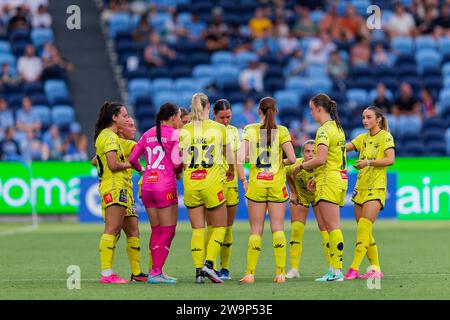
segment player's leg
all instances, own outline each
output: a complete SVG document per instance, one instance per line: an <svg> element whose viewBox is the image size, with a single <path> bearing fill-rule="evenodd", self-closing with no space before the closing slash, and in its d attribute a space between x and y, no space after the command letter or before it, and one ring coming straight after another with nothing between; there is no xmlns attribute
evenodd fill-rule
<svg viewBox="0 0 450 320"><path fill-rule="evenodd" d="M304 231L307 216L309 208L301 205L290 203L291 228L290 255L290 261L291 269L286 273L286 278L299 278L299 268L302 251L302 247Z"/></svg>
<svg viewBox="0 0 450 320"><path fill-rule="evenodd" d="M342 262L344 246L344 241L342 232L340 228L340 212L339 205L334 203L321 200L323 201L318 202L319 209L326 225L327 225L327 230L329 234L330 254L333 270L333 275L326 280L328 281L343 281L342 266Z"/></svg>
<svg viewBox="0 0 450 320"><path fill-rule="evenodd" d="M196 283L204 283L203 274L201 270L205 260L205 240L204 242L205 234L205 210L204 205L200 205L200 206L188 208L188 214L190 222L192 228L191 245L191 253L196 271Z"/></svg>
<svg viewBox="0 0 450 320"><path fill-rule="evenodd" d="M126 207L118 204L114 204L105 208L105 224L104 231L101 238L99 246L101 267L101 283L126 283L127 281L114 274L112 267L112 261L115 248L116 236L121 232L123 221L125 214Z"/></svg>
<svg viewBox="0 0 450 320"><path fill-rule="evenodd" d="M256 202L248 199L248 212L250 227L250 236L248 241L247 262L247 268L246 275L239 281L242 283L253 283L256 270L256 268L261 250L262 240L262 236L264 228L264 222L267 209L267 202Z"/></svg>
<svg viewBox="0 0 450 320"><path fill-rule="evenodd" d="M211 222L211 218L207 213L206 207L205 210L206 223L205 240L205 258L207 254L207 247L212 235L213 229ZM216 259L215 260L214 258L213 263L216 268Z"/></svg>
<svg viewBox="0 0 450 320"><path fill-rule="evenodd" d="M314 205L313 208L313 212L315 216L318 227L319 230L322 238L322 246L327 265L328 270L331 270L332 266L330 253L329 246L329 235L327 230L327 226L321 214L320 209L318 205Z"/></svg>
<svg viewBox="0 0 450 320"><path fill-rule="evenodd" d="M231 255L232 253L233 237L232 228L238 208L237 204L232 206L227 206L227 225L226 232L223 245L220 252L221 261L221 265L220 276L222 280L230 280L231 278L229 270L230 270Z"/></svg>
<svg viewBox="0 0 450 320"><path fill-rule="evenodd" d="M140 240L140 236L138 222L138 217L133 215L129 215L124 218L123 227L122 227L126 235L127 239L126 250L130 265L132 273L131 277L131 281L144 282L148 281L147 275L141 272L140 261L141 255Z"/></svg>
<svg viewBox="0 0 450 320"><path fill-rule="evenodd" d="M353 197L354 205L354 211L355 219L358 227L358 224L361 217L362 209L362 205L354 201L355 199L355 192ZM346 280L350 280L355 279L359 277L359 271L354 269L351 266L343 278ZM357 248L355 246L355 250L354 257L356 254L356 250Z"/></svg>
<svg viewBox="0 0 450 320"><path fill-rule="evenodd" d="M154 251L153 264L149 279L149 283L177 283L175 278L165 276L163 272L163 267L168 256L171 244L175 235L176 227L178 216L178 203L166 207L156 209L160 226L160 235L156 242Z"/></svg>
<svg viewBox="0 0 450 320"><path fill-rule="evenodd" d="M272 235L274 252L276 268L276 275L273 282L285 282L285 275L286 253L286 238L284 230L284 222L285 218L286 202L277 203L273 202L268 202L268 209L270 220L270 224Z"/></svg>

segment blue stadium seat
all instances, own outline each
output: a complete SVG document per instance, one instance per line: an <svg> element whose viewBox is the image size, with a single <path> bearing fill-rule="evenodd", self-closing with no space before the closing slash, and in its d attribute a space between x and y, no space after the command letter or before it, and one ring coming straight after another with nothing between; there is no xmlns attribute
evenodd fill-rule
<svg viewBox="0 0 450 320"><path fill-rule="evenodd" d="M447 62L443 64L442 69L442 74L445 78L445 76L450 76L450 62Z"/></svg>
<svg viewBox="0 0 450 320"><path fill-rule="evenodd" d="M440 52L443 54L450 54L450 37L442 37L438 40Z"/></svg>
<svg viewBox="0 0 450 320"><path fill-rule="evenodd" d="M320 77L327 76L327 70L326 65L324 65L312 64L307 66L306 72L307 76L312 78L316 77Z"/></svg>
<svg viewBox="0 0 450 320"><path fill-rule="evenodd" d="M148 117L146 118L140 119L139 124L139 131L144 132L156 125L155 121L155 117Z"/></svg>
<svg viewBox="0 0 450 320"><path fill-rule="evenodd" d="M444 77L443 82L443 87L446 88L450 88L450 75L446 77Z"/></svg>
<svg viewBox="0 0 450 320"><path fill-rule="evenodd" d="M288 78L285 83L285 88L291 90L296 90L303 95L305 93L309 91L310 84L308 78L298 76L296 77Z"/></svg>
<svg viewBox="0 0 450 320"><path fill-rule="evenodd" d="M219 87L223 85L223 83L231 81L238 81L239 74L240 70L239 69L236 65L230 64L222 64L217 66L216 77L216 83L217 83Z"/></svg>
<svg viewBox="0 0 450 320"><path fill-rule="evenodd" d="M21 107L23 98L25 97L25 95L21 93L13 93L15 94L10 94L7 99L9 107L12 109L17 109Z"/></svg>
<svg viewBox="0 0 450 320"><path fill-rule="evenodd" d="M35 48L39 48L44 45L44 44L49 42L52 43L54 42L54 35L52 29L48 28L36 28L38 29L33 29L31 32L31 38L33 45Z"/></svg>
<svg viewBox="0 0 450 320"><path fill-rule="evenodd" d="M217 65L230 64L234 63L234 57L232 53L227 51L220 51L213 53L211 56L211 62L213 65Z"/></svg>
<svg viewBox="0 0 450 320"><path fill-rule="evenodd" d="M53 121L58 127L61 130L67 129L70 125L71 123L75 121L75 115L74 110L71 106L65 105L55 105L51 111L52 119Z"/></svg>
<svg viewBox="0 0 450 320"><path fill-rule="evenodd" d="M369 0L352 0L351 3L355 8L358 14L359 15L364 17L367 13L366 12L367 9L371 4Z"/></svg>
<svg viewBox="0 0 450 320"><path fill-rule="evenodd" d="M138 96L149 96L152 92L152 85L150 81L150 80L143 78L137 78L130 81L129 80L128 87L128 92L130 96L130 100L133 105L134 105Z"/></svg>
<svg viewBox="0 0 450 320"><path fill-rule="evenodd" d="M44 131L48 129L52 123L52 118L50 108L46 105L34 105L33 103L32 112L37 115L41 123L42 131Z"/></svg>
<svg viewBox="0 0 450 320"><path fill-rule="evenodd" d="M407 157L410 157L421 156L424 154L425 150L424 144L422 142L418 142L414 141L400 147L400 155Z"/></svg>
<svg viewBox="0 0 450 320"><path fill-rule="evenodd" d="M31 34L27 31L20 29L14 29L16 30L12 30L9 36L9 42L12 44L19 41L26 42L31 42L30 35Z"/></svg>
<svg viewBox="0 0 450 320"><path fill-rule="evenodd" d="M0 40L0 55L3 54L11 54L11 47L10 43L6 41Z"/></svg>
<svg viewBox="0 0 450 320"><path fill-rule="evenodd" d="M401 54L412 54L414 50L414 44L412 38L408 37L400 36L396 36L398 37L394 37L391 41L391 46L393 49Z"/></svg>
<svg viewBox="0 0 450 320"><path fill-rule="evenodd" d="M424 49L435 49L437 46L436 40L431 36L427 35L422 35L415 38L415 46L417 51Z"/></svg>
<svg viewBox="0 0 450 320"><path fill-rule="evenodd" d="M322 11L320 10L315 10L310 13L310 17L313 22L318 25L322 19L325 15L326 14Z"/></svg>
<svg viewBox="0 0 450 320"><path fill-rule="evenodd" d="M441 102L446 101L450 101L450 88L446 88L442 89L439 95L439 101Z"/></svg>
<svg viewBox="0 0 450 320"><path fill-rule="evenodd" d="M421 130L421 118L418 116L413 116L415 115L409 116L405 116L403 115L398 117L398 133L401 138L405 133L413 132L411 133L413 133L417 132L418 134Z"/></svg>
<svg viewBox="0 0 450 320"><path fill-rule="evenodd" d="M30 94L29 97L32 103L32 104L39 105L49 105L49 100L48 100L46 95L42 93L33 93L35 94Z"/></svg>
<svg viewBox="0 0 450 320"><path fill-rule="evenodd" d="M190 77L192 73L192 69L191 68L187 66L183 66L183 67L178 66L173 68L172 69L170 73L171 78L174 79L182 77Z"/></svg>
<svg viewBox="0 0 450 320"><path fill-rule="evenodd" d="M350 89L346 91L347 96L347 100L348 100L351 107L354 108L358 106L365 106L368 102L368 95L366 90L362 89Z"/></svg>
<svg viewBox="0 0 450 320"><path fill-rule="evenodd" d="M422 141L422 136L420 132L405 132L400 138L401 144L406 144L417 141Z"/></svg>
<svg viewBox="0 0 450 320"><path fill-rule="evenodd" d="M177 102L178 105L185 108L190 109L191 102L192 100L192 96L198 91L186 90L188 91L184 91L179 94Z"/></svg>
<svg viewBox="0 0 450 320"><path fill-rule="evenodd" d="M434 141L427 144L426 145L426 155L429 156L442 157L446 155L446 143L443 139L442 141Z"/></svg>
<svg viewBox="0 0 450 320"><path fill-rule="evenodd" d="M153 81L153 91L155 94L159 92L165 91L169 91L174 90L175 86L174 82L172 79L168 78L155 78Z"/></svg>
<svg viewBox="0 0 450 320"><path fill-rule="evenodd" d="M42 82L38 81L36 82L28 82L23 84L23 92L27 95L29 95L37 93L44 93L43 85Z"/></svg>
<svg viewBox="0 0 450 320"><path fill-rule="evenodd" d="M250 61L258 60L258 57L256 53L252 52L245 51L240 53L235 56L237 64L241 69L246 67Z"/></svg>
<svg viewBox="0 0 450 320"><path fill-rule="evenodd" d="M196 81L196 79L185 77L187 78L178 78L175 82L175 89L177 92L186 91L190 91L197 92L202 90L202 88L200 84Z"/></svg>
<svg viewBox="0 0 450 320"><path fill-rule="evenodd" d="M0 65L2 65L6 63L11 67L14 67L16 63L16 59L14 55L10 53L0 53Z"/></svg>
<svg viewBox="0 0 450 320"><path fill-rule="evenodd" d="M333 84L331 80L327 77L315 77L311 79L310 92L310 93L314 95L320 93L324 93L328 94L331 92Z"/></svg>
<svg viewBox="0 0 450 320"><path fill-rule="evenodd" d="M362 127L358 127L356 128L355 128L351 131L351 135L350 136L351 140L355 139L358 136L362 134L363 134L367 133L367 130Z"/></svg>
<svg viewBox="0 0 450 320"><path fill-rule="evenodd" d="M446 129L445 135L446 147L447 155L450 155L450 127Z"/></svg>
<svg viewBox="0 0 450 320"><path fill-rule="evenodd" d="M283 78L281 77L269 77L271 78L266 78L264 81L264 88L270 92L272 92L283 89L285 86L285 82Z"/></svg>
<svg viewBox="0 0 450 320"><path fill-rule="evenodd" d="M55 95L64 95L64 94L68 96L69 94L67 86L65 82L61 80L47 80L44 84L44 91L47 96L47 97L50 101Z"/></svg>
<svg viewBox="0 0 450 320"><path fill-rule="evenodd" d="M163 104L169 102L176 104L178 103L178 97L176 92L168 91L162 91L156 92L153 95L153 105L154 105L158 108Z"/></svg>
<svg viewBox="0 0 450 320"><path fill-rule="evenodd" d="M387 114L386 117L386 118L388 121L389 129L393 136L397 136L398 132L398 121L397 117L396 117L391 114Z"/></svg>
<svg viewBox="0 0 450 320"><path fill-rule="evenodd" d="M280 90L276 92L275 91L274 98L280 110L284 108L295 108L299 106L300 100L300 96L298 92L293 90Z"/></svg>
<svg viewBox="0 0 450 320"><path fill-rule="evenodd" d="M111 38L115 38L117 33L121 31L128 31L131 29L130 22L130 15L127 13L120 12L122 13L116 13L110 17L109 24L109 33Z"/></svg>
<svg viewBox="0 0 450 320"><path fill-rule="evenodd" d="M429 66L439 66L441 62L441 56L438 51L437 51L433 49L422 49L424 50L417 51L416 54L416 61L418 65L419 70L422 70L424 67Z"/></svg>
<svg viewBox="0 0 450 320"><path fill-rule="evenodd" d="M429 118L426 118L423 122L423 130L436 129L442 130L444 129L444 125L441 118L439 117L433 117Z"/></svg>
<svg viewBox="0 0 450 320"><path fill-rule="evenodd" d="M377 93L376 88L369 91L369 102L372 103L375 99L377 95ZM385 91L385 96L388 100L392 101L393 99L393 95L392 91L386 88Z"/></svg>
<svg viewBox="0 0 450 320"><path fill-rule="evenodd" d="M201 65L197 65L193 68L192 75L194 78L205 77L214 77L216 72L215 70L216 70L214 66L207 64L199 64Z"/></svg>

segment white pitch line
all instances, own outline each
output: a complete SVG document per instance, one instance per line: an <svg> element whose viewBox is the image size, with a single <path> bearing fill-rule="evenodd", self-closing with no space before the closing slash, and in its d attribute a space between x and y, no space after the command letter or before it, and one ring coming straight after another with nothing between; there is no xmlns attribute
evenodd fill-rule
<svg viewBox="0 0 450 320"><path fill-rule="evenodd" d="M15 235L17 234L31 232L35 231L39 228L38 227L34 225L29 225L31 226L22 227L10 230L2 231L0 233L0 237L7 236Z"/></svg>

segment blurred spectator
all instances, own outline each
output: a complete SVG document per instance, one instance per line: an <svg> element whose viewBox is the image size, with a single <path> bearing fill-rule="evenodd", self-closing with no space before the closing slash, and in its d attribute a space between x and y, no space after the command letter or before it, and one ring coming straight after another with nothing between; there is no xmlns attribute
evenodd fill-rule
<svg viewBox="0 0 450 320"><path fill-rule="evenodd" d="M38 116L33 112L32 107L32 101L27 97L22 98L22 107L17 112L16 126L17 130L26 132L31 130L32 131L39 132L41 128L41 124Z"/></svg>
<svg viewBox="0 0 450 320"><path fill-rule="evenodd" d="M206 29L206 25L200 18L199 14L195 12L193 12L191 17L191 21L185 25L184 26L188 32L188 36L191 41L196 41L200 39L204 30Z"/></svg>
<svg viewBox="0 0 450 320"><path fill-rule="evenodd" d="M73 70L73 66L71 63L61 56L59 51L54 45L50 43L45 43L43 50L42 57L44 65L44 69L42 75L42 80L44 81L48 79L66 77L68 72L70 72Z"/></svg>
<svg viewBox="0 0 450 320"><path fill-rule="evenodd" d="M191 116L189 111L185 108L181 107L180 110L181 112L180 116L181 120L184 125L189 123L191 120Z"/></svg>
<svg viewBox="0 0 450 320"><path fill-rule="evenodd" d="M331 55L330 59L328 63L327 68L328 73L332 79L337 85L341 91L345 91L345 81L347 77L348 73L348 65L341 57L338 51L334 51Z"/></svg>
<svg viewBox="0 0 450 320"><path fill-rule="evenodd" d="M376 90L376 96L373 102L374 106L376 106L383 110L385 114L390 114L392 110L392 103L386 96L386 88L384 84L382 83L378 83Z"/></svg>
<svg viewBox="0 0 450 320"><path fill-rule="evenodd" d="M31 161L45 161L49 159L49 150L47 145L37 138L33 130L28 130L27 132L26 139L23 139L21 144L22 156L23 160L28 162Z"/></svg>
<svg viewBox="0 0 450 320"><path fill-rule="evenodd" d="M279 47L281 51L280 53L284 56L292 56L292 55L295 51L299 49L300 45L298 40L295 35L294 32L289 32L289 34L285 37L279 38L278 43L278 47Z"/></svg>
<svg viewBox="0 0 450 320"><path fill-rule="evenodd" d="M400 95L394 102L392 108L392 114L396 116L403 115L416 115L420 116L420 112L419 105L418 101L414 98L411 87L407 82L402 82L400 89Z"/></svg>
<svg viewBox="0 0 450 320"><path fill-rule="evenodd" d="M290 30L288 24L286 23L286 19L284 13L278 13L276 16L276 18L274 28L274 34L276 38L287 38L290 32Z"/></svg>
<svg viewBox="0 0 450 320"><path fill-rule="evenodd" d="M278 46L277 41L273 36L273 30L271 29L265 29L262 36L258 38L253 41L253 48L256 53L261 57L265 57L269 56L272 57L276 57L278 53L279 49Z"/></svg>
<svg viewBox="0 0 450 320"><path fill-rule="evenodd" d="M66 138L64 144L63 148L65 153L63 159L66 161L83 161L88 160L87 149L87 137L81 131L81 126L77 123L72 123L70 127L69 133Z"/></svg>
<svg viewBox="0 0 450 320"><path fill-rule="evenodd" d="M294 26L293 30L295 34L298 38L315 36L318 30L318 26L313 22L310 16L310 12L308 8L301 6L297 5L295 9L299 17L296 22Z"/></svg>
<svg viewBox="0 0 450 320"><path fill-rule="evenodd" d="M417 34L429 34L433 32L434 30L434 22L435 18L434 17L433 12L431 9L427 9L425 15L424 19L418 24L416 31Z"/></svg>
<svg viewBox="0 0 450 320"><path fill-rule="evenodd" d="M440 16L436 18L433 22L435 34L437 36L443 36L445 35L450 36L450 3L447 2L442 5L441 8L440 12Z"/></svg>
<svg viewBox="0 0 450 320"><path fill-rule="evenodd" d="M305 62L308 64L317 64L326 65L328 62L330 54L337 49L336 45L332 42L328 33L324 32L320 32L320 36L311 41L309 45L308 50L305 57Z"/></svg>
<svg viewBox="0 0 450 320"><path fill-rule="evenodd" d="M339 25L335 27L341 30L342 40L347 41L353 41L356 36L363 37L361 36L368 37L367 31L368 33L367 28L364 19L358 15L355 9L352 5L347 5L345 10L345 14L339 21Z"/></svg>
<svg viewBox="0 0 450 320"><path fill-rule="evenodd" d="M243 113L243 117L245 120L245 125L252 123L255 123L259 121L259 118L256 107L255 102L252 98L247 98L244 104Z"/></svg>
<svg viewBox="0 0 450 320"><path fill-rule="evenodd" d="M382 44L378 43L375 47L372 56L372 61L375 66L386 66L390 65L390 60Z"/></svg>
<svg viewBox="0 0 450 320"><path fill-rule="evenodd" d="M150 36L150 41L149 45L145 48L144 53L144 58L147 65L151 67L153 66L160 67L165 65L165 60L166 58L170 59L174 59L176 56L176 52L170 48L166 45L160 42L160 38L157 32L153 32Z"/></svg>
<svg viewBox="0 0 450 320"><path fill-rule="evenodd" d="M13 127L7 127L5 131L4 139L0 141L0 159L3 161L20 161L21 159L21 152L19 144L14 137L15 136L15 132Z"/></svg>
<svg viewBox="0 0 450 320"><path fill-rule="evenodd" d="M110 0L104 4L108 4L101 9L102 13L101 14L101 19L106 22L109 21L110 17L115 14L117 13L124 12L128 12L129 9L127 0Z"/></svg>
<svg viewBox="0 0 450 320"><path fill-rule="evenodd" d="M41 59L35 55L35 48L30 44L26 46L25 55L19 58L17 63L18 69L19 74L23 81L28 82L32 82L39 81L41 77L43 69L43 65Z"/></svg>
<svg viewBox="0 0 450 320"><path fill-rule="evenodd" d="M187 38L188 34L187 30L182 26L178 20L178 12L174 11L171 16L171 19L167 19L165 22L164 27L164 36L165 40L169 43L176 43L178 39L183 38Z"/></svg>
<svg viewBox="0 0 450 320"><path fill-rule="evenodd" d="M307 65L304 61L302 52L299 48L293 52L293 53L291 58L289 59L287 64L284 70L284 73L285 77L291 77L300 75L304 74L307 67Z"/></svg>
<svg viewBox="0 0 450 320"><path fill-rule="evenodd" d="M12 113L11 110L9 110L7 101L3 98L0 98L0 136L3 136L4 132L2 131L9 127L13 127L14 125L14 118Z"/></svg>
<svg viewBox="0 0 450 320"><path fill-rule="evenodd" d="M208 51L228 50L229 45L230 41L228 35L230 31L227 24L223 23L222 18L222 8L215 8L213 11L213 16L212 21L204 31L202 36L206 43L206 47Z"/></svg>
<svg viewBox="0 0 450 320"><path fill-rule="evenodd" d="M20 78L16 75L15 76L11 70L10 65L7 63L3 63L2 66L1 74L0 85L3 84L10 85L14 85L20 82Z"/></svg>
<svg viewBox="0 0 450 320"><path fill-rule="evenodd" d="M153 31L148 22L148 14L145 14L141 16L137 27L133 29L132 34L133 40L137 42L144 42L148 40L150 35Z"/></svg>
<svg viewBox="0 0 450 320"><path fill-rule="evenodd" d="M26 11L23 6L19 6L15 9L15 13L14 15L10 17L8 24L8 33L10 33L14 30L20 30L29 31L30 29L30 22L27 14Z"/></svg>
<svg viewBox="0 0 450 320"><path fill-rule="evenodd" d="M413 17L410 13L406 12L403 6L400 2L397 2L395 6L395 11L388 23L387 28L391 37L398 36L412 36L416 27L415 22Z"/></svg>
<svg viewBox="0 0 450 320"><path fill-rule="evenodd" d="M52 18L48 11L47 7L43 5L40 5L37 12L33 14L32 19L32 24L33 28L50 28L52 24Z"/></svg>
<svg viewBox="0 0 450 320"><path fill-rule="evenodd" d="M250 92L260 92L264 91L264 87L263 82L264 75L267 68L267 65L266 65L255 60L248 63L247 68L242 70L239 76L239 82L241 90L247 93Z"/></svg>
<svg viewBox="0 0 450 320"><path fill-rule="evenodd" d="M319 32L324 32L328 33L331 37L332 39L337 40L341 40L341 34L342 30L338 27L340 22L340 17L337 12L337 8L335 3L334 3L332 4L331 4L329 9L325 15L320 22L319 27Z"/></svg>
<svg viewBox="0 0 450 320"><path fill-rule="evenodd" d="M271 20L266 16L263 8L262 7L258 7L255 11L255 15L249 22L249 27L251 31L251 34L253 38L258 38L262 36L263 36L264 30L268 29L272 29L273 27Z"/></svg>
<svg viewBox="0 0 450 320"><path fill-rule="evenodd" d="M365 39L361 39L361 40L351 47L350 53L351 63L354 66L368 66L370 62L371 54L371 50L369 41Z"/></svg>
<svg viewBox="0 0 450 320"><path fill-rule="evenodd" d="M420 96L421 98L421 105L422 113L425 118L433 117L437 115L436 107L434 102L433 97L429 89L426 88L422 88Z"/></svg>
<svg viewBox="0 0 450 320"><path fill-rule="evenodd" d="M63 156L64 147L64 143L59 131L58 127L56 125L52 125L49 129L44 135L43 140L43 142L47 144L49 151L49 159L52 160L61 160Z"/></svg>

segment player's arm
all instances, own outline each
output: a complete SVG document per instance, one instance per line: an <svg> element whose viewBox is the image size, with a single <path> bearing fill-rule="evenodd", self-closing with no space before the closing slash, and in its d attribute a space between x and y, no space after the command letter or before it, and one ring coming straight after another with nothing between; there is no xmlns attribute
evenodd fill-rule
<svg viewBox="0 0 450 320"><path fill-rule="evenodd" d="M129 158L129 161L131 165L136 171L141 172L143 171L143 169L139 161L139 157L141 156L144 151L144 148L139 144L137 144L134 146Z"/></svg>
<svg viewBox="0 0 450 320"><path fill-rule="evenodd" d="M357 160L355 165L353 166L357 169L361 169L367 166L380 167L385 167L393 165L395 161L395 152L394 148L390 148L385 150L384 155L385 155L382 159L372 160Z"/></svg>
<svg viewBox="0 0 450 320"><path fill-rule="evenodd" d="M234 153L230 144L227 144L223 146L223 151L225 156L225 160L226 158L228 162L228 170L226 174L227 178L227 181L230 181L234 179L235 167L236 160L235 153Z"/></svg>
<svg viewBox="0 0 450 320"><path fill-rule="evenodd" d="M294 176L298 174L302 169L308 170L312 170L325 164L327 160L328 154L328 148L327 146L323 144L319 144L317 147L317 156L310 160L302 163L299 165L295 166L293 170L293 174Z"/></svg>
<svg viewBox="0 0 450 320"><path fill-rule="evenodd" d="M97 159L95 155L91 160L92 167L93 166L95 166L96 168L97 164Z"/></svg>
<svg viewBox="0 0 450 320"><path fill-rule="evenodd" d="M290 175L288 175L286 176L288 184L290 191L290 201L295 204L297 205L299 200L297 192L293 179Z"/></svg>
<svg viewBox="0 0 450 320"><path fill-rule="evenodd" d="M132 168L131 164L128 162L124 162L124 163L117 160L117 151L112 150L112 151L107 152L106 155L107 164L111 172L117 172L125 170Z"/></svg>
<svg viewBox="0 0 450 320"><path fill-rule="evenodd" d="M346 152L357 151L354 144L351 142L345 144Z"/></svg>
<svg viewBox="0 0 450 320"><path fill-rule="evenodd" d="M296 161L296 157L294 149L291 141L287 142L282 145L282 148L287 157L285 164L288 165L294 164Z"/></svg>

